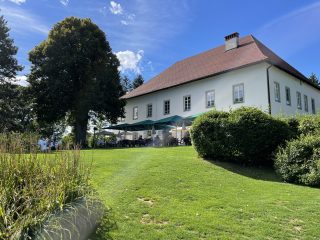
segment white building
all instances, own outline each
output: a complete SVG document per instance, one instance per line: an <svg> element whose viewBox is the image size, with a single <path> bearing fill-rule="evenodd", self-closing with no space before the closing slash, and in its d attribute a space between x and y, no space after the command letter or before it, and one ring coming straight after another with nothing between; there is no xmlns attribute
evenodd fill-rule
<svg viewBox="0 0 320 240"><path fill-rule="evenodd" d="M254 106L273 115L314 114L320 109L320 88L308 80L305 76L279 57L255 38L250 35L239 39L239 34L235 33L225 37L225 44L216 48L178 62L138 88L128 93L123 97L127 102L125 109L126 118L121 122L130 124L148 120L157 120L176 115L183 117L199 114L215 108L219 110L227 110L243 106Z"/></svg>

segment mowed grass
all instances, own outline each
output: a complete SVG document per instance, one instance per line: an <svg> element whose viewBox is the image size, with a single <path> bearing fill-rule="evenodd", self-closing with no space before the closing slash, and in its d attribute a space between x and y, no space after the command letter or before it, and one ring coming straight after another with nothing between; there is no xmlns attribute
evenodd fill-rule
<svg viewBox="0 0 320 240"><path fill-rule="evenodd" d="M175 148L144 148L85 151L85 156L89 159L93 158L93 183L108 207L112 209L112 220L116 222L116 227L109 233L113 239L248 239L320 239L320 189L306 187L283 183L276 177L272 170L239 167L235 165L224 163L213 163L200 159L192 147L177 147Z"/></svg>

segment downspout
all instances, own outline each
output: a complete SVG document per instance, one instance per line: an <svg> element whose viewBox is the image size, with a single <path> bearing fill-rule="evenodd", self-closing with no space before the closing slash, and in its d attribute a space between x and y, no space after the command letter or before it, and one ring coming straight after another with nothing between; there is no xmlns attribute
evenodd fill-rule
<svg viewBox="0 0 320 240"><path fill-rule="evenodd" d="M270 115L272 114L271 107L271 99L270 88L270 84L269 69L274 65L269 65L271 66L267 67L266 72L267 80L268 96L268 110Z"/></svg>

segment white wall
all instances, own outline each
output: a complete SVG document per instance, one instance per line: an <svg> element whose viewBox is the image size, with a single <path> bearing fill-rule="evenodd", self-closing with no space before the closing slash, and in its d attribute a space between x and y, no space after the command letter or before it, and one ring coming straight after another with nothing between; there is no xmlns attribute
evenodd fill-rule
<svg viewBox="0 0 320 240"><path fill-rule="evenodd" d="M157 120L175 115L185 117L211 110L213 108L206 108L206 91L211 90L215 90L215 106L217 110L228 110L231 108L236 108L242 106L255 106L265 111L268 111L267 79L266 74L267 63L261 63L233 71L229 72L205 79L163 90L127 100L127 104L125 108L126 114L125 123L133 123L149 119L152 120ZM233 104L233 85L244 83L244 103L238 104ZM191 95L191 110L186 112L183 111L183 97L187 95ZM164 115L163 110L164 100L168 99L170 99L171 110L169 115ZM153 118L147 118L146 116L147 104L153 104ZM133 109L136 105L138 108L138 119L133 121Z"/></svg>
<svg viewBox="0 0 320 240"><path fill-rule="evenodd" d="M316 112L320 111L320 91L316 89L308 84L277 68L273 66L269 69L270 77L270 84L271 106L271 110L273 115L283 115L306 114L312 114L311 99L312 97L315 101ZM280 85L280 97L281 101L276 103L275 99L274 82L278 82ZM291 105L286 105L286 98L285 87L289 87L291 95ZM301 92L302 102L302 108L301 110L297 108L297 100L296 93L297 91ZM305 113L304 106L304 95L308 95L308 105L309 111Z"/></svg>

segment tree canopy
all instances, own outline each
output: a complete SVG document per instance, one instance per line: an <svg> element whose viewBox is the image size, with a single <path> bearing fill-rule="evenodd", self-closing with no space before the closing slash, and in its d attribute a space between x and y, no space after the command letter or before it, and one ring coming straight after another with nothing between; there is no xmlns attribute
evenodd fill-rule
<svg viewBox="0 0 320 240"><path fill-rule="evenodd" d="M136 78L133 80L132 84L132 88L135 89L142 85L144 82L144 80L141 74L138 74Z"/></svg>
<svg viewBox="0 0 320 240"><path fill-rule="evenodd" d="M119 117L123 116L124 112L123 108L125 103L119 98L123 92L120 82L120 78L118 70L119 62L112 50L103 31L89 19L82 19L70 17L56 24L50 32L48 38L32 50L29 54L29 59L32 63L31 70L28 81L35 101L35 110L39 122L53 123L68 116L68 121L73 127L77 144L85 144L86 134L88 122L90 118L89 112L92 111L98 115L103 117L110 122L115 123Z"/></svg>
<svg viewBox="0 0 320 240"><path fill-rule="evenodd" d="M7 27L7 23L3 16L0 16L0 83L8 82L12 82L16 77L17 72L22 70L24 68L23 67L19 65L15 56L17 54L18 48L14 45L14 41L10 38L9 34L9 30L11 30Z"/></svg>
<svg viewBox="0 0 320 240"><path fill-rule="evenodd" d="M309 78L310 81L315 84L319 86L320 86L320 82L319 79L315 73L312 73Z"/></svg>

